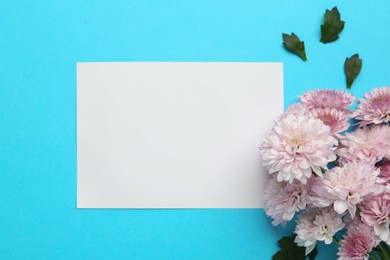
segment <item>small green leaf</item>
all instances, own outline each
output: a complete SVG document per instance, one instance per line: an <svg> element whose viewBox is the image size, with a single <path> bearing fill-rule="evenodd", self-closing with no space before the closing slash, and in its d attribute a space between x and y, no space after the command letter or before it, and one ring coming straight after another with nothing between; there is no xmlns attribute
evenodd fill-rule
<svg viewBox="0 0 390 260"><path fill-rule="evenodd" d="M292 33L291 35L285 34L283 32L282 36L284 41L283 44L287 50L297 55L305 61L307 60L304 43L302 40L301 42L299 38L296 34Z"/></svg>
<svg viewBox="0 0 390 260"><path fill-rule="evenodd" d="M343 30L345 22L340 19L340 14L336 6L331 11L327 9L324 15L324 23L321 27L321 34L322 36L320 40L321 42L326 43L332 42L338 39L339 37L338 38L339 33Z"/></svg>
<svg viewBox="0 0 390 260"><path fill-rule="evenodd" d="M359 74L361 70L362 66L362 59L360 59L358 54L355 54L350 57L351 58L346 58L344 65L344 69L346 77L347 87L349 89L350 89L354 81Z"/></svg>
<svg viewBox="0 0 390 260"><path fill-rule="evenodd" d="M301 247L297 245L294 241L295 237L284 237L278 241L278 244L281 249L275 254L273 255L272 260L304 260L306 259L305 252L305 247ZM317 250L315 247L313 250L308 256L310 260L314 260L316 255L317 255Z"/></svg>

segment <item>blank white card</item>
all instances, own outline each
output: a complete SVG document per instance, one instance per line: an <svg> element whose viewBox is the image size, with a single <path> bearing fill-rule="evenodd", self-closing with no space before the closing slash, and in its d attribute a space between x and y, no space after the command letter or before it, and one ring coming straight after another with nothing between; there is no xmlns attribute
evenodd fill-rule
<svg viewBox="0 0 390 260"><path fill-rule="evenodd" d="M262 166L258 148L266 131L272 127L273 122L283 110L283 68L281 63L231 63L209 62L138 62L104 63L77 63L77 208L260 208L263 204L263 190L269 176Z"/></svg>

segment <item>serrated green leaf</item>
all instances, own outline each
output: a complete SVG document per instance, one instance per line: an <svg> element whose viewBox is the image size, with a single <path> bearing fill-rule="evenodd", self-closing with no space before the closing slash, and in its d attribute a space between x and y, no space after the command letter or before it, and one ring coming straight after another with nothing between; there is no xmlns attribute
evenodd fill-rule
<svg viewBox="0 0 390 260"><path fill-rule="evenodd" d="M362 59L360 59L358 54L355 54L350 57L351 58L346 58L344 65L344 69L346 77L347 88L350 89L354 81L359 74L361 70L362 66Z"/></svg>
<svg viewBox="0 0 390 260"><path fill-rule="evenodd" d="M305 247L301 247L297 245L294 241L295 237L284 237L278 241L278 244L281 249L275 254L273 255L272 260L304 260L306 259L305 254ZM308 256L310 260L314 260L314 259L317 254L317 250L315 247L313 250Z"/></svg>
<svg viewBox="0 0 390 260"><path fill-rule="evenodd" d="M291 35L285 34L283 32L282 36L284 41L283 44L287 50L297 55L305 61L307 60L304 43L302 40L301 42L299 38L296 34L292 33Z"/></svg>
<svg viewBox="0 0 390 260"><path fill-rule="evenodd" d="M344 29L345 22L340 19L340 14L336 6L331 10L327 9L324 15L324 23L321 27L321 36L322 36L320 40L321 42L326 43L332 42L338 39L339 37L340 32Z"/></svg>

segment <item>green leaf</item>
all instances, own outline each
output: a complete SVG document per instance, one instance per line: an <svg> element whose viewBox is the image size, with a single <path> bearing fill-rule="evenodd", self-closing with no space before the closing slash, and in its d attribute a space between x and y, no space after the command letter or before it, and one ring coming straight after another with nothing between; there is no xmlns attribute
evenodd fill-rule
<svg viewBox="0 0 390 260"><path fill-rule="evenodd" d="M347 87L349 89L350 89L354 81L359 74L361 70L362 66L362 59L360 59L358 54L355 54L350 57L351 58L346 58L344 65L344 69L346 77Z"/></svg>
<svg viewBox="0 0 390 260"><path fill-rule="evenodd" d="M292 33L291 35L285 34L283 32L282 36L284 41L283 44L287 50L297 55L305 61L307 60L304 43L302 40L301 42L299 38L296 34Z"/></svg>
<svg viewBox="0 0 390 260"><path fill-rule="evenodd" d="M332 42L338 39L339 37L338 38L339 33L343 30L345 22L340 19L340 14L336 6L331 11L327 9L324 15L324 23L321 27L321 34L322 36L320 40L321 42L326 43Z"/></svg>
<svg viewBox="0 0 390 260"><path fill-rule="evenodd" d="M306 259L305 252L305 247L301 247L297 245L294 241L295 237L284 237L278 241L278 244L281 249L275 254L273 255L272 260L304 260ZM316 255L317 255L317 250L315 247L313 250L308 256L310 260L314 260Z"/></svg>

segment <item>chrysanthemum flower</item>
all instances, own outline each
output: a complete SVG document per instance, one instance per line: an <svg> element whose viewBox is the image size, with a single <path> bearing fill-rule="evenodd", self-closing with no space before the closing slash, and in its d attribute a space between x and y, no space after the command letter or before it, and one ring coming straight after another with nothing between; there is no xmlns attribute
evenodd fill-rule
<svg viewBox="0 0 390 260"><path fill-rule="evenodd" d="M349 214L343 214L342 218L345 225L344 229L348 229L353 226L355 225L359 225L359 224L363 223L360 217L360 215L356 215L353 219Z"/></svg>
<svg viewBox="0 0 390 260"><path fill-rule="evenodd" d="M340 162L343 163L354 161L373 162L377 162L381 160L385 157L386 158L390 158L390 127L385 125L374 125L370 127L366 126L358 129L353 132L345 134L345 138L340 139L340 148L335 151L340 157Z"/></svg>
<svg viewBox="0 0 390 260"><path fill-rule="evenodd" d="M305 115L310 116L314 118L320 119L325 125L329 126L333 135L337 138L341 137L340 133L348 129L350 125L349 122L350 114L345 112L344 110L339 110L335 108L328 108L316 107L309 109L305 104L301 103L294 103L288 107L286 111L280 118L284 118L290 115Z"/></svg>
<svg viewBox="0 0 390 260"><path fill-rule="evenodd" d="M342 221L341 216L336 213L331 207L319 209L320 208L309 208L304 212L298 216L296 228L294 232L297 234L295 241L298 245L306 247L306 255L310 253L313 249L318 241L324 241L326 245L332 243L333 237L339 230L343 229L344 225Z"/></svg>
<svg viewBox="0 0 390 260"><path fill-rule="evenodd" d="M278 182L274 177L270 179L265 191L264 201L265 203L264 209L265 209L267 215L274 219L272 223L275 226L279 224L285 225L287 221L290 221L294 216L295 212L302 210L306 207L307 201L307 195L306 186L300 182L296 180L292 183L284 182Z"/></svg>
<svg viewBox="0 0 390 260"><path fill-rule="evenodd" d="M380 237L380 239L384 241L389 241L390 210L390 201L389 194L386 189L384 192L378 195L369 197L362 202L360 206L360 215L363 222L370 226L374 227L374 231L376 235Z"/></svg>
<svg viewBox="0 0 390 260"><path fill-rule="evenodd" d="M299 102L295 103L294 103L287 107L285 114L286 116L290 114L297 115L307 115L309 114L309 110L307 106L302 103Z"/></svg>
<svg viewBox="0 0 390 260"><path fill-rule="evenodd" d="M380 168L380 172L379 177L383 179L386 183L386 184L390 184L390 162L386 162L379 167Z"/></svg>
<svg viewBox="0 0 390 260"><path fill-rule="evenodd" d="M326 169L328 162L334 161L337 158L334 152L337 141L330 133L330 128L324 124L321 120L312 118L308 116L303 116L289 115L276 122L274 128L266 134L263 144L260 146L260 150L264 164L269 170L270 174L277 173L277 181L287 181L291 183L296 179L304 183L312 176L312 170L318 175L322 176L321 168Z"/></svg>
<svg viewBox="0 0 390 260"><path fill-rule="evenodd" d="M353 162L344 165L343 167L335 167L323 175L323 178L317 178L311 188L313 203L315 206L322 207L326 207L333 204L334 209L338 214L342 214L348 210L352 219L354 218L356 210L356 205L363 201L366 196L375 195L383 191L384 186L380 185L382 181L381 179L377 177L379 174L379 169L376 169L373 165L360 162Z"/></svg>
<svg viewBox="0 0 390 260"><path fill-rule="evenodd" d="M335 108L341 110L347 110L347 108L355 102L356 98L352 95L343 90L332 90L321 89L317 90L309 90L299 97L302 102L310 108L318 107L327 108Z"/></svg>
<svg viewBox="0 0 390 260"><path fill-rule="evenodd" d="M384 87L380 88L376 88L371 92L365 94L365 98L359 99L359 103L356 110L353 115L356 119L361 120L360 126L364 126L370 124L377 124L386 123L390 122L390 87Z"/></svg>
<svg viewBox="0 0 390 260"><path fill-rule="evenodd" d="M372 249L376 246L376 242L373 230L372 228L366 225L361 223L362 224L351 226L340 242L340 246L338 254L340 260L349 260L354 259L358 260L362 259L363 260L367 260Z"/></svg>
<svg viewBox="0 0 390 260"><path fill-rule="evenodd" d="M334 108L311 108L310 112L312 116L319 119L324 122L324 124L330 127L332 133L335 137L340 138L340 133L348 129L350 125L348 121L349 121L349 114L344 112L343 110L338 110Z"/></svg>

